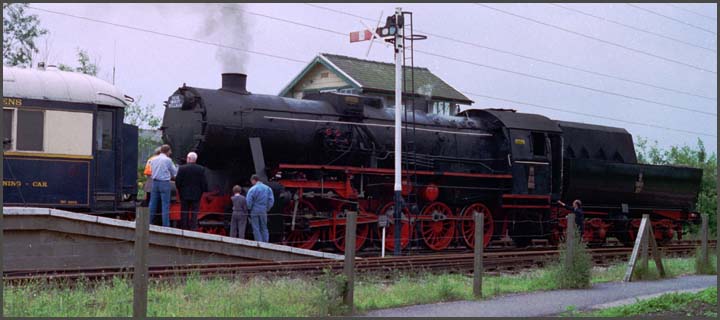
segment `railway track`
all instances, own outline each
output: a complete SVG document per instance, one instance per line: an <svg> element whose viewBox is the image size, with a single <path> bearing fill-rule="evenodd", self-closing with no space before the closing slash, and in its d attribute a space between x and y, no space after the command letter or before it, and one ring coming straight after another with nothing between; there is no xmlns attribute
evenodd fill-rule
<svg viewBox="0 0 720 320"><path fill-rule="evenodd" d="M171 266L154 266L149 268L149 277L157 279L180 279L196 273L199 277L231 276L263 276L294 275L317 276L329 269L333 271L343 270L343 261L322 259L324 260L302 260L273 262L265 261L224 264L214 264ZM356 260L356 270L361 273L375 273L405 271L448 272L465 273L473 271L473 253L452 253L450 254L410 256L368 257ZM33 270L6 272L3 276L4 281L16 283L33 280L75 281L79 279L98 280L116 277L132 277L132 268L97 268L93 269L49 270ZM499 252L485 252L484 257L484 267L487 272L501 272L510 273L545 265L558 255L558 249L542 250ZM606 265L613 262L626 261L633 248L625 247L595 248L589 250L596 265ZM698 246L694 244L678 244L660 247L664 257L681 256L694 253ZM715 243L711 242L711 247L715 247Z"/></svg>

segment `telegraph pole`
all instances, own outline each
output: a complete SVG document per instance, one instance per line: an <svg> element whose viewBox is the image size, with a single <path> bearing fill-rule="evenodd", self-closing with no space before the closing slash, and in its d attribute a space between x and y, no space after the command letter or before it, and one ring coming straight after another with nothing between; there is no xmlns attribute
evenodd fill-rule
<svg viewBox="0 0 720 320"><path fill-rule="evenodd" d="M401 125L402 91L402 55L403 33L402 10L398 7L395 12L395 23L396 29L394 45L395 53L395 141L394 147L395 155L394 168L395 172L394 181L394 199L395 203L394 210L394 220L395 224L394 241L394 255L401 255L401 234L402 192L401 169L402 148Z"/></svg>

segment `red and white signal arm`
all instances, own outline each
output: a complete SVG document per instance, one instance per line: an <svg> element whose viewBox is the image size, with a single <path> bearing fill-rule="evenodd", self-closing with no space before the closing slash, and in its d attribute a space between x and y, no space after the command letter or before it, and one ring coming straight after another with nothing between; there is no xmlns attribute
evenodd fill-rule
<svg viewBox="0 0 720 320"><path fill-rule="evenodd" d="M350 43L355 42L366 41L371 40L373 35L371 31L366 29L366 30L359 31L353 32L350 33Z"/></svg>

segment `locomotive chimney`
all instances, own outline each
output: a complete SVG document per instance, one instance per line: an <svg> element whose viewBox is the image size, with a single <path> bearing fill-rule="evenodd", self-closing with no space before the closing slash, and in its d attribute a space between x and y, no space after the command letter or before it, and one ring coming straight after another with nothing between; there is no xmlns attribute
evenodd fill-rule
<svg viewBox="0 0 720 320"><path fill-rule="evenodd" d="M222 85L221 89L238 93L245 94L250 94L246 89L246 83L247 75L239 73L222 73Z"/></svg>

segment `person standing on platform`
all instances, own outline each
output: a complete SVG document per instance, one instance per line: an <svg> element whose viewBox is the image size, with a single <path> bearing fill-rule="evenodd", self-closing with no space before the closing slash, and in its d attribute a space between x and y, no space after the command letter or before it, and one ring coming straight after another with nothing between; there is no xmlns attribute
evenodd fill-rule
<svg viewBox="0 0 720 320"><path fill-rule="evenodd" d="M199 202L202 198L202 194L208 190L208 185L205 173L205 169L203 166L196 164L198 156L195 152L189 152L186 158L187 163L178 169L175 184L178 191L178 195L181 202L181 212L180 229L195 231L197 228L197 220L198 216Z"/></svg>
<svg viewBox="0 0 720 320"><path fill-rule="evenodd" d="M266 185L262 183L257 175L252 175L251 182L253 185L249 190L246 197L248 209L250 213L250 219L255 241L269 242L269 234L267 226L267 213L272 207L274 203L274 196L272 190Z"/></svg>
<svg viewBox="0 0 720 320"><path fill-rule="evenodd" d="M230 237L237 237L243 239L245 238L245 232L248 219L248 209L246 199L242 194L242 190L239 185L235 185L232 190L233 194L231 200L233 204L233 208L231 220L230 233Z"/></svg>
<svg viewBox="0 0 720 320"><path fill-rule="evenodd" d="M560 205L564 207L568 210L575 214L575 224L579 232L580 238L583 239L584 225L584 213L582 208L582 204L581 200L577 199L573 201L572 206L567 205L563 202L559 200L556 202Z"/></svg>
<svg viewBox="0 0 720 320"><path fill-rule="evenodd" d="M169 213L171 197L171 179L174 179L177 173L177 169L169 157L172 153L169 145L165 144L161 146L161 153L156 157L150 161L152 173L151 176L152 180L152 188L149 209L150 213L155 212L158 206L158 202L161 202L162 212L161 210L162 220L163 227L170 227L170 220Z"/></svg>
<svg viewBox="0 0 720 320"><path fill-rule="evenodd" d="M152 177L151 179L152 171L150 162L156 157L160 154L160 147L156 147L152 155L147 159L143 174L146 176L146 181L143 186L143 190L145 191L145 199L143 202L143 206L146 207L148 206L152 189Z"/></svg>

